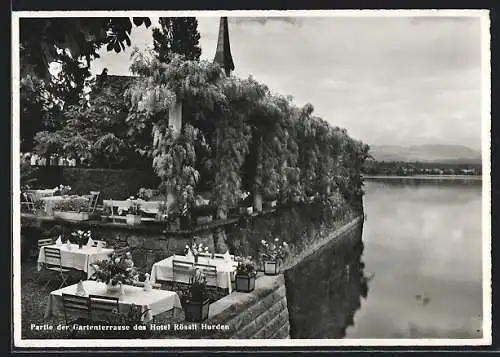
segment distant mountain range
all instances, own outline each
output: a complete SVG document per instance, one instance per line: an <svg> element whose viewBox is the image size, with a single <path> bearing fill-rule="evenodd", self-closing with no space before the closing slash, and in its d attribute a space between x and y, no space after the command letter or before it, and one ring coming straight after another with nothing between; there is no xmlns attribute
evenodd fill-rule
<svg viewBox="0 0 500 357"><path fill-rule="evenodd" d="M457 145L452 145L435 144L431 145L398 146L388 145L370 145L370 153L376 161L380 161L427 162L435 162L446 163L450 162L465 163L481 163L481 151L475 150L465 146Z"/></svg>

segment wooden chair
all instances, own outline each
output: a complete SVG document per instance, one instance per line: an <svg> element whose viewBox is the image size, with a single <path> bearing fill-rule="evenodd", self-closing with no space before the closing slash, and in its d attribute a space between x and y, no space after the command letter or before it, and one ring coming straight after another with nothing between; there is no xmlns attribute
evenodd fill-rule
<svg viewBox="0 0 500 357"><path fill-rule="evenodd" d="M39 239L37 242L38 247L39 249L43 247L43 246L52 245L53 243L53 242L52 238L47 238L45 239Z"/></svg>
<svg viewBox="0 0 500 357"><path fill-rule="evenodd" d="M91 320L104 323L111 323L115 322L113 317L117 318L119 313L119 297L104 296L91 294L89 297L89 316Z"/></svg>
<svg viewBox="0 0 500 357"><path fill-rule="evenodd" d="M132 285L138 287L144 287L145 283L146 282L134 281ZM162 289L162 285L158 283L151 283L152 288L155 289L160 290Z"/></svg>
<svg viewBox="0 0 500 357"><path fill-rule="evenodd" d="M93 247L97 247L98 243L101 242L101 246L102 248L106 248L107 244L105 241L94 240L92 245Z"/></svg>
<svg viewBox="0 0 500 357"><path fill-rule="evenodd" d="M200 264L195 264L193 268L198 269L205 274L207 283L207 285L216 286L217 286L218 281L217 276L217 270L216 266L212 265Z"/></svg>
<svg viewBox="0 0 500 357"><path fill-rule="evenodd" d="M190 276L193 269L194 265L193 263L183 261L173 260L173 270L172 268L173 276L173 282L189 283Z"/></svg>
<svg viewBox="0 0 500 357"><path fill-rule="evenodd" d="M23 192L21 195L21 208L22 210L24 206L28 212L35 214L36 212L35 206L32 194L28 192Z"/></svg>
<svg viewBox="0 0 500 357"><path fill-rule="evenodd" d="M125 256L126 253L130 251L130 248L127 246L119 248L115 248L114 252L116 256L120 257Z"/></svg>
<svg viewBox="0 0 500 357"><path fill-rule="evenodd" d="M223 259L225 258L224 254L215 254L215 259ZM234 255L230 255L232 261L234 261L235 257Z"/></svg>
<svg viewBox="0 0 500 357"><path fill-rule="evenodd" d="M88 322L90 319L90 314L89 301L88 297L62 293L63 304L64 316L66 325L81 322ZM71 320L68 318L70 315L77 316L77 318Z"/></svg>
<svg viewBox="0 0 500 357"><path fill-rule="evenodd" d="M94 213L97 207L99 197L100 193L99 191L92 191L90 192L91 196L89 204L89 213Z"/></svg>
<svg viewBox="0 0 500 357"><path fill-rule="evenodd" d="M60 288L65 285L69 276L71 269L62 266L61 262L61 258L60 249L47 246L43 246L45 260L43 266L45 271L54 272L61 278L61 283L59 287ZM49 279L44 287L47 287L52 280L53 279Z"/></svg>

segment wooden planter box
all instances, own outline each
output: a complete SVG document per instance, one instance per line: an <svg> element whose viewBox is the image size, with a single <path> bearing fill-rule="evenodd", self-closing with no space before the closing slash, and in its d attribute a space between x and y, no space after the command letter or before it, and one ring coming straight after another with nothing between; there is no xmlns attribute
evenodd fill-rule
<svg viewBox="0 0 500 357"><path fill-rule="evenodd" d="M127 224L132 226L137 225L141 223L141 216L139 215L135 215L127 214L126 218L126 222Z"/></svg>
<svg viewBox="0 0 500 357"><path fill-rule="evenodd" d="M184 305L185 320L188 322L201 322L207 319L209 312L210 301L207 297L207 299L203 301L186 301Z"/></svg>
<svg viewBox="0 0 500 357"><path fill-rule="evenodd" d="M66 211L65 211L54 211L53 214L55 218L59 218L64 220L73 221L84 221L89 219L89 213L87 212Z"/></svg>
<svg viewBox="0 0 500 357"><path fill-rule="evenodd" d="M267 275L276 275L280 273L280 263L277 261L264 261L264 274Z"/></svg>
<svg viewBox="0 0 500 357"><path fill-rule="evenodd" d="M250 274L236 274L236 291L241 292L250 292L254 290L255 286L256 273L254 272Z"/></svg>
<svg viewBox="0 0 500 357"><path fill-rule="evenodd" d="M196 223L199 224L205 224L210 222L213 221L213 216L198 216L196 219Z"/></svg>

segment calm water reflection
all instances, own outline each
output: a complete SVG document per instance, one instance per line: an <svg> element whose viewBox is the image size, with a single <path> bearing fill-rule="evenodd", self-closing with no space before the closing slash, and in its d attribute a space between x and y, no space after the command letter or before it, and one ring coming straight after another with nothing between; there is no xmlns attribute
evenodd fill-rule
<svg viewBox="0 0 500 357"><path fill-rule="evenodd" d="M367 219L363 226L350 232L350 238L325 248L286 274L292 338L480 338L482 321L481 209L481 181L371 180L366 182L365 210ZM362 233L363 243L358 242Z"/></svg>
<svg viewBox="0 0 500 357"><path fill-rule="evenodd" d="M442 338L482 338L482 279L481 198L481 181L378 180L366 182L365 211L368 217L364 225L363 238L365 247L363 259L368 272L375 272L375 277L370 283L370 294L355 316L354 323L347 331L347 338Z"/></svg>

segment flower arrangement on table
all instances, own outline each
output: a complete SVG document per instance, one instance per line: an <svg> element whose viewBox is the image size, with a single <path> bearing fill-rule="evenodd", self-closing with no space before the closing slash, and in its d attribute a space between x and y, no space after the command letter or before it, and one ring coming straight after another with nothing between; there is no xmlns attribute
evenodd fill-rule
<svg viewBox="0 0 500 357"><path fill-rule="evenodd" d="M89 241L90 238L91 240L91 231L89 230L85 231L81 230L77 230L77 231L71 233L71 236L75 238L80 249L81 247Z"/></svg>
<svg viewBox="0 0 500 357"><path fill-rule="evenodd" d="M53 195L58 195L63 196L68 195L71 191L71 186L67 185L62 185L62 184L55 188L56 189Z"/></svg>
<svg viewBox="0 0 500 357"><path fill-rule="evenodd" d="M269 242L265 240L262 240L261 243L263 250L261 254L264 262L264 273L268 275L274 275L278 274L280 265L289 252L288 247L288 243L284 241L280 242L280 238L276 238Z"/></svg>
<svg viewBox="0 0 500 357"><path fill-rule="evenodd" d="M109 259L99 261L91 265L95 271L90 278L92 280L103 282L112 287L119 286L125 284L131 285L139 279L139 274L135 268L134 265L131 254L127 252L125 256L119 256L114 253L112 253Z"/></svg>
<svg viewBox="0 0 500 357"><path fill-rule="evenodd" d="M186 255L190 252L194 258L195 262L198 262L198 258L200 254L200 253L209 254L210 254L208 246L203 246L203 244L201 243L197 244L194 242L190 245L186 245L185 247L184 254ZM212 253L212 258L214 257L214 253Z"/></svg>

